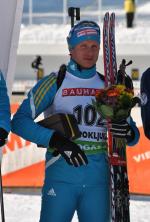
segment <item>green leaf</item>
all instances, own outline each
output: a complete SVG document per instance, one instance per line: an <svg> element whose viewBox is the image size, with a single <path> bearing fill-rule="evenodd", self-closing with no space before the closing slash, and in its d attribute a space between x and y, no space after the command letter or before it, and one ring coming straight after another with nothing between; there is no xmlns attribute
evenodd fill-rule
<svg viewBox="0 0 150 222"><path fill-rule="evenodd" d="M114 115L114 112L112 107L107 105L103 105L99 106L99 112L102 116L103 118L107 119L108 118L112 119Z"/></svg>

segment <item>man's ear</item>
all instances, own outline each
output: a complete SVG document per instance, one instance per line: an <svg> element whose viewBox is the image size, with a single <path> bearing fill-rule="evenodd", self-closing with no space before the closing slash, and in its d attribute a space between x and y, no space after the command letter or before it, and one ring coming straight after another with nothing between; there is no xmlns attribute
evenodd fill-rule
<svg viewBox="0 0 150 222"><path fill-rule="evenodd" d="M72 56L72 49L69 50L69 55Z"/></svg>
<svg viewBox="0 0 150 222"><path fill-rule="evenodd" d="M70 54L71 56L72 54L73 49L71 49L69 50Z"/></svg>

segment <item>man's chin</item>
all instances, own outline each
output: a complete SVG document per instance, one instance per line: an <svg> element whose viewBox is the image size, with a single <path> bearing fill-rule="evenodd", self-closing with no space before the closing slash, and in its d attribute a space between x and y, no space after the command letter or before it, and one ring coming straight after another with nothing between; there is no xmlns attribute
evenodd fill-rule
<svg viewBox="0 0 150 222"><path fill-rule="evenodd" d="M82 64L84 65L79 65L84 69L88 69L92 68L95 64Z"/></svg>

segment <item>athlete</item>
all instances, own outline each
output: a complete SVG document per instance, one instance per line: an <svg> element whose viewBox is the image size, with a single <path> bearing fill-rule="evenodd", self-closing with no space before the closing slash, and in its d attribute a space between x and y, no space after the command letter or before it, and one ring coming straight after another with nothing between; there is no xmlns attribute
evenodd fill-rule
<svg viewBox="0 0 150 222"><path fill-rule="evenodd" d="M10 131L10 107L9 98L7 93L7 89L6 84L2 73L0 70L0 147L2 147L7 142L7 138Z"/></svg>
<svg viewBox="0 0 150 222"><path fill-rule="evenodd" d="M96 68L96 63L98 58L100 47L100 28L94 21L81 21L72 28L67 38L70 56L70 58L64 78L61 85L58 90L57 83L57 73L53 73L45 77L34 86L28 94L28 98L24 100L14 117L12 121L12 128L13 132L28 140L47 148L45 170L45 178L42 193L42 205L41 209L40 222L71 222L76 209L78 216L80 222L96 222L101 221L106 222L110 222L109 183L109 170L107 156L107 129L102 123L101 115L97 114L92 104L92 99L94 99L96 90L104 87L104 81L103 76L97 73ZM47 109L46 114L65 113L69 113L74 114L77 120L79 128L81 132L81 137L75 141L70 140L58 132L43 127L34 122L34 119ZM138 140L138 130L130 117L128 122L124 128L123 133L126 138L129 146L135 144ZM55 148L60 154L55 157L53 154ZM115 132L117 134L118 128Z"/></svg>
<svg viewBox="0 0 150 222"><path fill-rule="evenodd" d="M150 138L150 121L149 117L150 109L150 89L149 85L150 81L150 67L144 71L141 78L141 84L140 88L141 94L141 116L143 124L143 127L145 135L149 140Z"/></svg>

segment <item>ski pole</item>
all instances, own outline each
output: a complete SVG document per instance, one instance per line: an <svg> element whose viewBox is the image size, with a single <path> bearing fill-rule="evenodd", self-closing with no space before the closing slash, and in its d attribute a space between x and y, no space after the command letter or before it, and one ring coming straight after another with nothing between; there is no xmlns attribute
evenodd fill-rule
<svg viewBox="0 0 150 222"><path fill-rule="evenodd" d="M2 147L0 147L0 196L1 210L1 216L2 222L5 222L5 218L4 207L3 192L2 179L1 167L2 159Z"/></svg>

